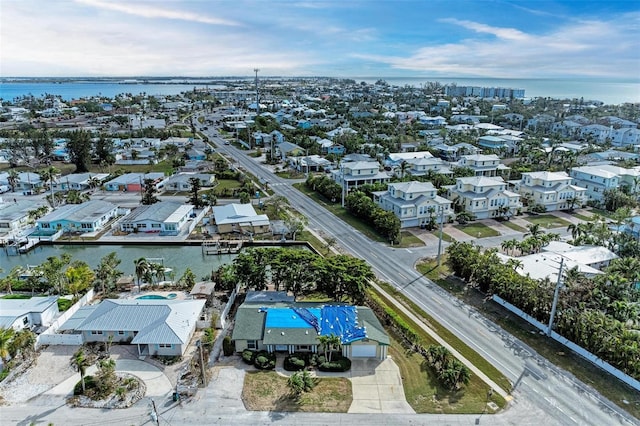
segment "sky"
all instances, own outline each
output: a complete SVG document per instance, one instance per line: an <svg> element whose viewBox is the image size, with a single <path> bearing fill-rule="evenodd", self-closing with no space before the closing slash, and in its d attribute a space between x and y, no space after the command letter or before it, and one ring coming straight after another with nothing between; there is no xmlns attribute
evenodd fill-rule
<svg viewBox="0 0 640 426"><path fill-rule="evenodd" d="M0 0L0 76L250 76L257 67L262 76L409 77L548 78L599 78L640 81L640 2L636 0L342 0L187 0Z"/></svg>

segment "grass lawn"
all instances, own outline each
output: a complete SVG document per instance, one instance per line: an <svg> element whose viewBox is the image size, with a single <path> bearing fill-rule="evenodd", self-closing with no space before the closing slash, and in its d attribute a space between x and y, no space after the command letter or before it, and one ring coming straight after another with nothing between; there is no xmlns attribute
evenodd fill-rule
<svg viewBox="0 0 640 426"><path fill-rule="evenodd" d="M550 228L567 227L571 223L565 220L549 214L544 214L540 215L535 215L524 217L524 219L534 224L539 224L541 228Z"/></svg>
<svg viewBox="0 0 640 426"><path fill-rule="evenodd" d="M247 409L255 411L318 412L347 413L352 401L352 393L351 382L345 378L321 378L314 389L310 392L302 394L299 400L291 396L287 384L287 378L279 375L272 371L248 372L245 376L242 398Z"/></svg>
<svg viewBox="0 0 640 426"><path fill-rule="evenodd" d="M608 211L606 210L594 208L592 208L591 212L595 215L597 215L602 216L606 218L610 218L613 216L613 212Z"/></svg>
<svg viewBox="0 0 640 426"><path fill-rule="evenodd" d="M421 239L414 235L410 232L406 231L401 231L401 240L400 244L395 246L400 248L419 247L426 245Z"/></svg>
<svg viewBox="0 0 640 426"><path fill-rule="evenodd" d="M316 291L302 296L297 300L300 302L317 302L315 303L325 302L329 303L334 302L334 300L326 295L326 294L322 292Z"/></svg>
<svg viewBox="0 0 640 426"><path fill-rule="evenodd" d="M499 236L500 234L499 232L481 223L469 223L464 225L455 225L455 229L456 228L466 233L471 236L478 238L483 238L488 237Z"/></svg>
<svg viewBox="0 0 640 426"><path fill-rule="evenodd" d="M472 374L470 382L460 391L453 392L441 387L434 373L422 356L406 348L390 333L391 346L388 351L394 361L399 367L402 378L405 397L410 406L418 413L472 414L482 413L486 406L488 386L476 376ZM499 406L504 406L504 400L495 392L491 400ZM492 412L488 408L487 413Z"/></svg>
<svg viewBox="0 0 640 426"><path fill-rule="evenodd" d="M451 277L448 269L444 263L439 270L434 270L435 260L429 260L418 265L417 269L441 287L465 302L473 306L485 316L531 347L538 353L554 364L568 371L583 382L591 386L604 396L635 417L640 418L640 401L633 404L625 404L622 400L633 401L638 401L637 392L612 376L575 354L559 343L543 335L531 325L494 302L486 301L486 295L472 288L467 288L464 282Z"/></svg>
<svg viewBox="0 0 640 426"><path fill-rule="evenodd" d="M442 240L446 242L455 242L455 240L448 234L443 230L442 235ZM438 230L434 230L429 232L431 233L431 234L438 238L440 237L440 231Z"/></svg>
<svg viewBox="0 0 640 426"><path fill-rule="evenodd" d="M498 223L500 223L505 226L518 232L525 233L527 232L527 229L520 226L510 221L502 221Z"/></svg>
<svg viewBox="0 0 640 426"><path fill-rule="evenodd" d="M333 252L331 250L327 250L326 245L321 242L317 237L308 231L304 230L296 234L296 240L306 241L310 243L317 251L325 256L331 256Z"/></svg>
<svg viewBox="0 0 640 426"><path fill-rule="evenodd" d="M216 195L217 195L221 194L224 190L229 189L234 189L242 187L239 181L231 179L222 179L217 181L217 185L214 187L214 191Z"/></svg>
<svg viewBox="0 0 640 426"><path fill-rule="evenodd" d="M573 216L584 221L589 221L593 219L593 216L588 216L577 213L572 213Z"/></svg>
<svg viewBox="0 0 640 426"><path fill-rule="evenodd" d="M481 356L455 335L436 321L413 302L389 284L384 283L380 285L387 292L404 305L423 321L429 328L433 329L436 333L487 376L508 393L511 389L512 385L508 378L503 374L487 360ZM430 335L417 326L413 326L423 344L439 344L432 339ZM412 320L405 315L400 311L396 311L396 314L409 324L414 324ZM389 306L393 306L390 302L379 294L375 294ZM499 406L503 407L505 403L503 399ZM486 397L486 387L483 395Z"/></svg>
<svg viewBox="0 0 640 426"><path fill-rule="evenodd" d="M31 297L32 296L21 294L7 294L7 295L0 297L0 299L30 299Z"/></svg>
<svg viewBox="0 0 640 426"><path fill-rule="evenodd" d="M300 172L291 170L286 170L288 171L284 171L276 172L275 174L280 177L286 179L301 179L305 178L305 174Z"/></svg>

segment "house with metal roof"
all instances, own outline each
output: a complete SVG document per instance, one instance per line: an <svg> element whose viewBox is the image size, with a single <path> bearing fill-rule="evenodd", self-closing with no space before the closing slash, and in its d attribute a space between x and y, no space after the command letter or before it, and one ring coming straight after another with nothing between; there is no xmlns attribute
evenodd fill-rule
<svg viewBox="0 0 640 426"><path fill-rule="evenodd" d="M84 233L100 231L111 219L117 216L118 208L115 204L101 200L91 200L81 204L67 204L59 207L53 211L36 221L38 230L45 231L50 231L65 230Z"/></svg>
<svg viewBox="0 0 640 426"><path fill-rule="evenodd" d="M194 178L198 179L202 187L210 187L214 185L215 181L215 175L207 173L178 173L168 178L164 187L166 191L180 191L187 192L192 190L191 179Z"/></svg>
<svg viewBox="0 0 640 426"><path fill-rule="evenodd" d="M14 202L0 202L0 235L18 232L23 228L27 226L29 221L29 211L39 208L41 204L37 202L28 200L18 200Z"/></svg>
<svg viewBox="0 0 640 426"><path fill-rule="evenodd" d="M218 233L223 234L225 233L238 232L242 233L247 232L254 234L259 234L269 232L270 226L270 222L268 216L264 214L258 215L251 204L237 204L234 203L222 206L216 206L212 208L215 223Z"/></svg>
<svg viewBox="0 0 640 426"><path fill-rule="evenodd" d="M163 172L154 172L152 173L127 173L117 177L105 183L105 190L110 191L128 191L133 192L142 190L143 182L148 179L152 180L156 188L161 188L166 178Z"/></svg>
<svg viewBox="0 0 640 426"><path fill-rule="evenodd" d="M5 329L12 328L16 330L27 329L42 326L49 326L59 314L57 301L59 296L50 296L48 297L34 297L27 299L0 299L0 327Z"/></svg>
<svg viewBox="0 0 640 426"><path fill-rule="evenodd" d="M369 307L296 302L280 297L261 297L247 300L238 308L232 338L237 352L247 349L286 353L301 352L317 353L322 350L318 340L319 336L335 334L340 338L343 356L350 358L368 358L385 359L390 342L389 338L380 322Z"/></svg>
<svg viewBox="0 0 640 426"><path fill-rule="evenodd" d="M522 209L522 204L520 200L520 194L507 190L507 183L500 177L496 177L475 176L473 177L462 177L456 178L456 184L452 186L446 186L448 190L448 199L459 204L466 211L472 214L478 219L494 218L503 216L502 209L508 208L506 215L510 216L516 213L518 209Z"/></svg>
<svg viewBox="0 0 640 426"><path fill-rule="evenodd" d="M81 308L62 325L59 330L82 334L83 342L106 342L110 340L119 343L129 343L137 346L139 356L159 355L164 356L179 356L184 354L196 329L196 323L201 319L206 300L167 300L145 299L107 299L96 305L89 305Z"/></svg>
<svg viewBox="0 0 640 426"><path fill-rule="evenodd" d="M100 185L110 175L107 173L76 173L72 174L66 175L53 182L52 186L54 190L85 190L90 189L91 180L93 180Z"/></svg>
<svg viewBox="0 0 640 426"><path fill-rule="evenodd" d="M538 172L524 172L520 181L515 184L515 191L519 193L523 196L527 195L530 196L532 201L545 207L546 211L567 210L576 207L581 207L586 201L586 188L571 184L573 179L564 172L558 172L540 171Z"/></svg>
<svg viewBox="0 0 640 426"><path fill-rule="evenodd" d="M156 233L173 236L177 235L184 229L193 213L194 206L190 204L183 204L176 202L164 201L153 204L140 206L133 210L120 221L120 231L129 233L133 232Z"/></svg>

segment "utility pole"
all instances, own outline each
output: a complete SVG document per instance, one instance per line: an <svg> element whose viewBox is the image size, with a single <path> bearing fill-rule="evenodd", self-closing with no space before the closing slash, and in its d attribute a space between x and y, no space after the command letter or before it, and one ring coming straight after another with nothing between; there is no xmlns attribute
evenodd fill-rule
<svg viewBox="0 0 640 426"><path fill-rule="evenodd" d="M155 424L158 426L160 425L159 416L157 410L156 405L154 400L152 400L152 407L153 411L150 414L151 417Z"/></svg>
<svg viewBox="0 0 640 426"><path fill-rule="evenodd" d="M556 312L559 295L559 291L563 284L563 279L562 275L563 271L564 258L562 256L561 260L558 275L557 283L555 288L554 295L550 317L547 332L546 334L549 336L551 335L553 323Z"/></svg>
<svg viewBox="0 0 640 426"><path fill-rule="evenodd" d="M258 116L260 112L259 96L258 83L258 72L261 71L257 68L254 68L255 76L255 80L256 100L256 116Z"/></svg>
<svg viewBox="0 0 640 426"><path fill-rule="evenodd" d="M345 184L344 167L342 163L340 165L341 174L340 172L341 178L341 205L344 209L345 205Z"/></svg>
<svg viewBox="0 0 640 426"><path fill-rule="evenodd" d="M439 206L440 214L440 222L439 239L437 257L437 267L441 267L441 250L442 246L443 230L443 228L444 206Z"/></svg>

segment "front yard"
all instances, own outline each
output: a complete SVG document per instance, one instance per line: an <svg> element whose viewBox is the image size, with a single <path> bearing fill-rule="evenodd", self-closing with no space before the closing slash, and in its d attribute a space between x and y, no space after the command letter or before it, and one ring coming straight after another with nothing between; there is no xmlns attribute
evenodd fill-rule
<svg viewBox="0 0 640 426"><path fill-rule="evenodd" d="M541 215L533 215L525 217L523 219L533 224L539 224L541 228L554 228L567 227L571 223L567 221L550 214L543 214Z"/></svg>
<svg viewBox="0 0 640 426"><path fill-rule="evenodd" d="M343 378L321 378L314 389L310 392L302 393L299 399L292 396L287 385L287 378L272 371L248 372L245 376L242 398L247 409L257 411L279 411L290 412L294 411L305 412L323 412L346 413L351 405L352 399L352 389L349 379Z"/></svg>
<svg viewBox="0 0 640 426"><path fill-rule="evenodd" d="M480 238L499 236L500 234L499 232L481 223L478 222L474 223L470 223L463 225L455 225L454 227L460 230L473 237Z"/></svg>

